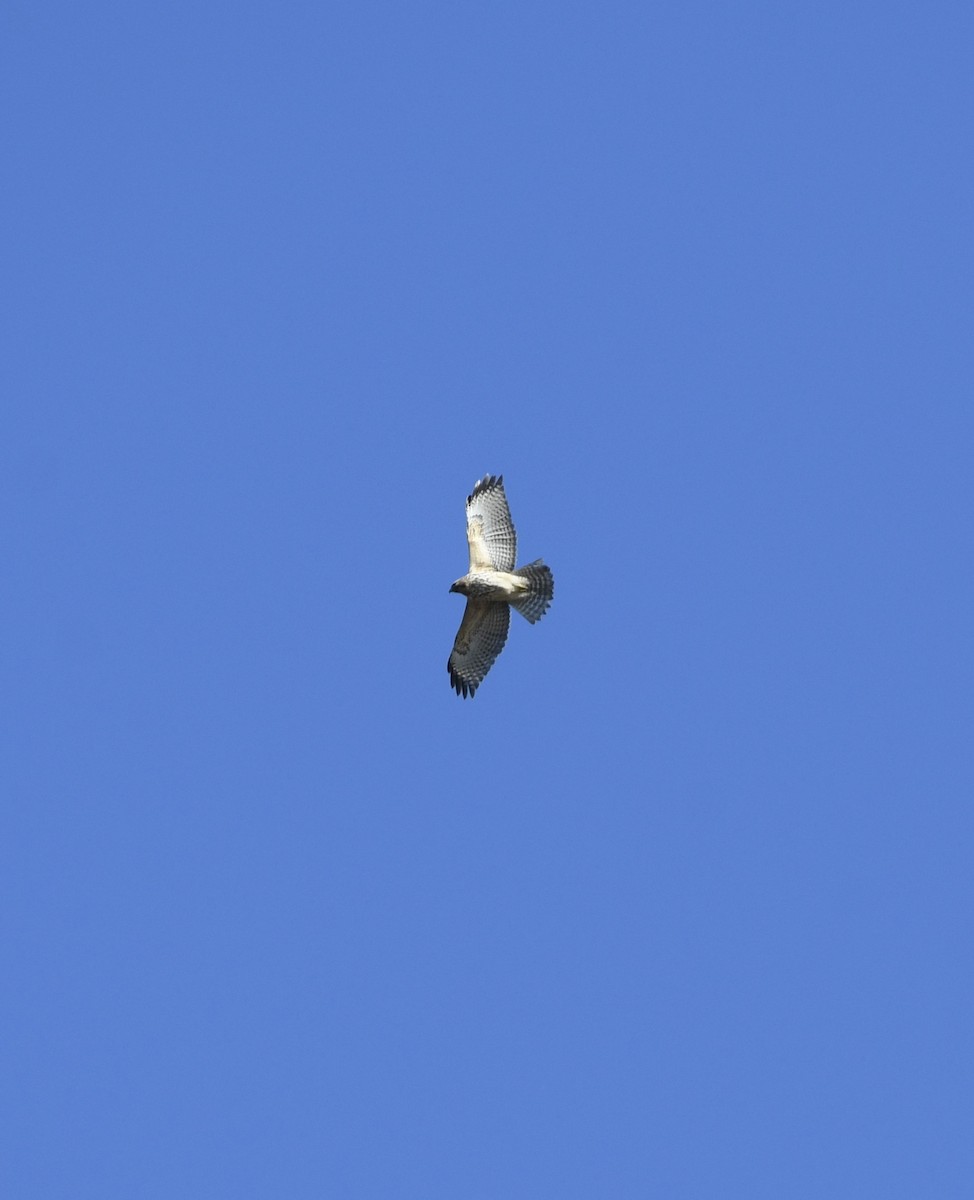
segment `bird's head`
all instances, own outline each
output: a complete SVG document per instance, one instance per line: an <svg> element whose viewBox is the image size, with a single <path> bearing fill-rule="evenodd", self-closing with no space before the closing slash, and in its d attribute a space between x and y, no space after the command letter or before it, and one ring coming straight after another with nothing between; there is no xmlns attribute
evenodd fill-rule
<svg viewBox="0 0 974 1200"><path fill-rule="evenodd" d="M468 588L466 580L462 578L453 583L450 587L449 591L452 593L456 593L467 594Z"/></svg>

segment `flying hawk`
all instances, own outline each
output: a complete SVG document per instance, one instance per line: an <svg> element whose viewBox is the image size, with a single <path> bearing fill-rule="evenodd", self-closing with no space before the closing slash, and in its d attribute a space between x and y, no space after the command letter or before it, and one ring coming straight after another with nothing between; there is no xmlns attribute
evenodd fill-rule
<svg viewBox="0 0 974 1200"><path fill-rule="evenodd" d="M459 696L472 697L503 648L508 635L511 606L533 624L544 615L553 597L553 575L541 558L515 571L516 533L510 514L501 476L488 475L476 483L466 502L467 536L469 547L469 572L451 585L450 591L468 596L464 614L448 663L451 682Z"/></svg>

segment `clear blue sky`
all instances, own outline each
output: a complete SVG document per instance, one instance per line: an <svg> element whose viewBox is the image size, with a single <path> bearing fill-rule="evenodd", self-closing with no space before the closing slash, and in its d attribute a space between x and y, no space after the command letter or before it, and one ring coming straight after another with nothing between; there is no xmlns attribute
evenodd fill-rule
<svg viewBox="0 0 974 1200"><path fill-rule="evenodd" d="M19 1199L579 1200L963 1197L974 1178L972 608L971 490L974 417L972 9L963 3L198 3L9 4L2 24L3 612L0 1067L3 1195ZM475 479L503 472L525 560L543 555L556 573L555 604L535 628L516 618L507 649L472 702L454 695L444 668L464 603L447 588L467 568L462 504Z"/></svg>

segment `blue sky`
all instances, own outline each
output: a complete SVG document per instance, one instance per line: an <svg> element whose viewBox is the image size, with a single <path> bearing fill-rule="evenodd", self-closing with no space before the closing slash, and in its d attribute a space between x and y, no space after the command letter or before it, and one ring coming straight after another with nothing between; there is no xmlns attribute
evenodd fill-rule
<svg viewBox="0 0 974 1200"><path fill-rule="evenodd" d="M965 4L214 4L190 4L11 5L2 18L4 296L2 890L3 1194L20 1197L323 1197L437 1200L963 1196L972 1176L972 448L971 13ZM467 567L462 502L477 477L504 473L524 561L542 555L555 571L555 603L537 627L515 619L509 645L473 701L457 699L444 669L463 605L447 588Z"/></svg>

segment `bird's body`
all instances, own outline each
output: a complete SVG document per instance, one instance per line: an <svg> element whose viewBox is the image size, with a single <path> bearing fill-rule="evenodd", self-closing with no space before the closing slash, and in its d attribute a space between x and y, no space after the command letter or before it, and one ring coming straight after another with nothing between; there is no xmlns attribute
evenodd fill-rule
<svg viewBox="0 0 974 1200"><path fill-rule="evenodd" d="M472 571L452 585L451 589L479 599L501 601L510 603L530 587L529 581L516 573L500 571Z"/></svg>
<svg viewBox="0 0 974 1200"><path fill-rule="evenodd" d="M467 501L467 531L470 560L469 572L452 585L450 591L467 595L467 604L448 664L451 682L460 696L472 696L503 648L508 634L511 606L533 624L543 616L553 596L553 578L550 570L540 559L516 570L516 534L507 503L502 477L486 476L476 484Z"/></svg>

